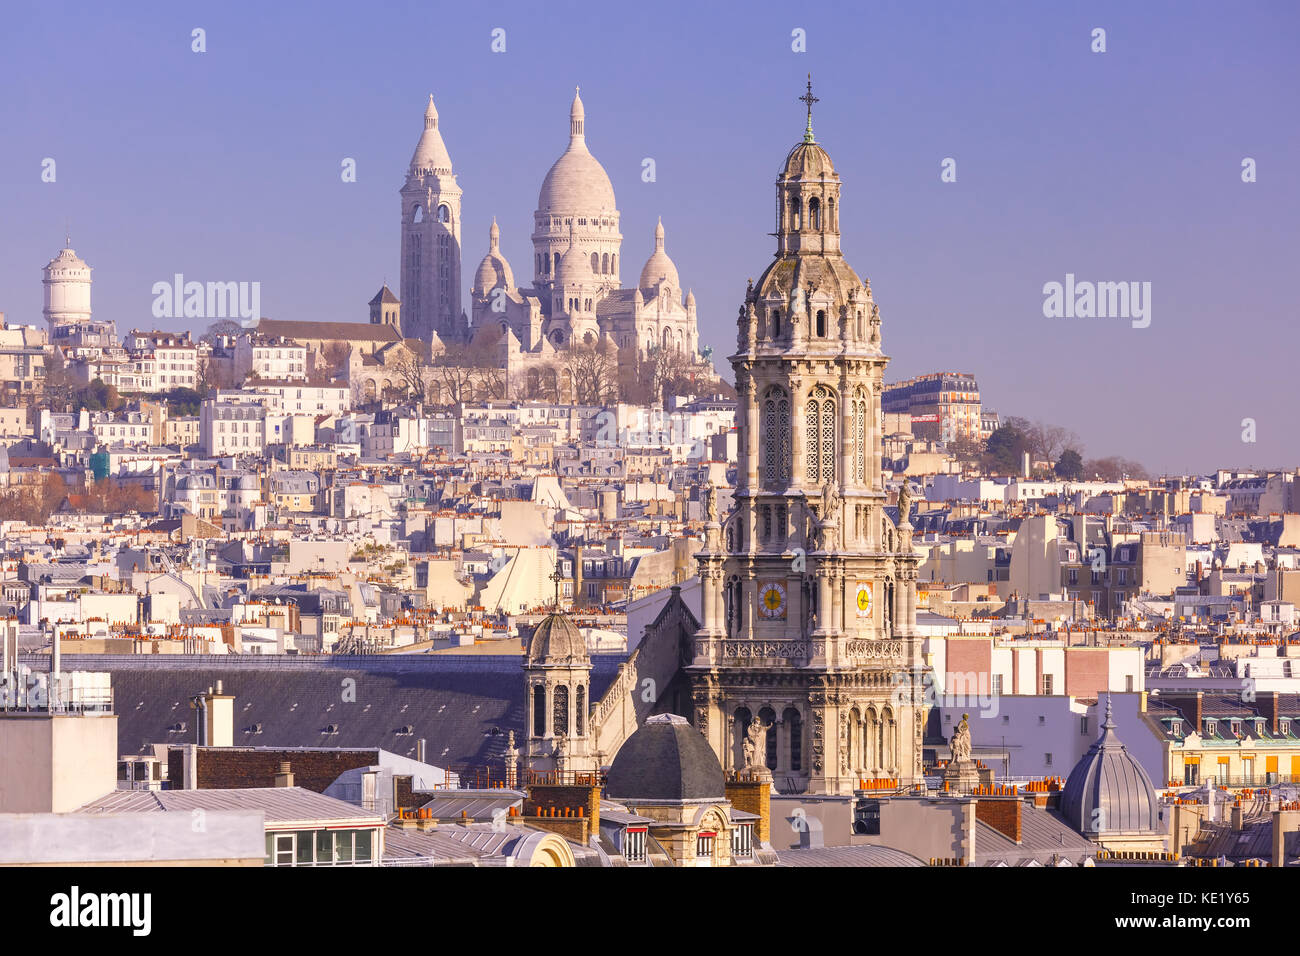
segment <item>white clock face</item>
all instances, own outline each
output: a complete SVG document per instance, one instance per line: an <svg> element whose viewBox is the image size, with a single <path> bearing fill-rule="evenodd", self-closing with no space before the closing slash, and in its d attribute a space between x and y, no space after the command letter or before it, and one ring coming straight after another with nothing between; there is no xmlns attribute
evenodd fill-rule
<svg viewBox="0 0 1300 956"><path fill-rule="evenodd" d="M857 585L856 594L856 606L857 616L861 618L867 618L871 617L873 608L873 589L871 583L864 582Z"/></svg>
<svg viewBox="0 0 1300 956"><path fill-rule="evenodd" d="M761 584L759 590L760 616L767 619L784 619L786 612L786 591L784 583L774 581Z"/></svg>

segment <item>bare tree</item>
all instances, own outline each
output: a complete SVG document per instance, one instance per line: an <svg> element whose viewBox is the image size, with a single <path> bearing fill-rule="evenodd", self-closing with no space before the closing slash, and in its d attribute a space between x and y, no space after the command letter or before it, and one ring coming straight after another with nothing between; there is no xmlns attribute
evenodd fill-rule
<svg viewBox="0 0 1300 956"><path fill-rule="evenodd" d="M422 351L403 348L391 367L396 374L407 395L422 403L427 399L432 365L425 357Z"/></svg>
<svg viewBox="0 0 1300 956"><path fill-rule="evenodd" d="M569 349L565 357L565 367L573 378L576 403L582 405L602 405L612 402L618 395L618 367L614 347L607 341L590 344L576 344Z"/></svg>
<svg viewBox="0 0 1300 956"><path fill-rule="evenodd" d="M1080 439L1071 429L1039 421L1033 423L1025 432L1028 439L1029 449L1034 459L1055 463L1063 451L1068 447L1080 448Z"/></svg>

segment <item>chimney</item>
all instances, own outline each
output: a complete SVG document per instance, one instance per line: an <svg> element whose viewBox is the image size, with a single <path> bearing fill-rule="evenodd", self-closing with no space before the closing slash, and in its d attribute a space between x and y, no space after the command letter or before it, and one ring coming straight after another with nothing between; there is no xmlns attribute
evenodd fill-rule
<svg viewBox="0 0 1300 956"><path fill-rule="evenodd" d="M1280 693L1276 691L1262 692L1260 700L1260 714L1268 720L1270 732L1274 735L1278 734L1281 705L1280 700Z"/></svg>
<svg viewBox="0 0 1300 956"><path fill-rule="evenodd" d="M582 561L583 546L579 544L574 546L574 596L573 605L575 609L580 605L582 597L583 580Z"/></svg>
<svg viewBox="0 0 1300 956"><path fill-rule="evenodd" d="M286 788L294 786L294 776L290 768L290 762L284 761L280 763L280 770L274 777L274 787L279 788Z"/></svg>
<svg viewBox="0 0 1300 956"><path fill-rule="evenodd" d="M214 688L210 686L204 696L204 723L202 743L207 746L217 746L228 747L233 745L234 695L224 695L222 681L218 680Z"/></svg>
<svg viewBox="0 0 1300 956"><path fill-rule="evenodd" d="M417 761L424 763L426 759L426 738L420 738L417 743Z"/></svg>
<svg viewBox="0 0 1300 956"><path fill-rule="evenodd" d="M1244 827L1244 807L1239 803L1235 803L1232 808L1231 813L1231 827L1233 831L1241 832Z"/></svg>

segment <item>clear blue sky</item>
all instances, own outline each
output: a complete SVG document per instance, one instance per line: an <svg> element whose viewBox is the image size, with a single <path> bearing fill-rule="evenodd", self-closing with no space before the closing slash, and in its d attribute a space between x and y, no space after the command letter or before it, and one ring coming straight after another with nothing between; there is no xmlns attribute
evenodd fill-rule
<svg viewBox="0 0 1300 956"><path fill-rule="evenodd" d="M662 3L371 4L325 2L285 6L249 3L5 4L0 23L0 308L11 321L40 322L40 267L61 248L66 219L77 251L94 267L93 309L123 330L151 325L152 284L182 271L189 279L261 281L263 314L287 319L360 320L382 280L397 288L399 188L432 91L464 195L465 284L484 251L493 214L517 277L530 276L528 235L540 180L567 143L567 112L574 84L582 85L589 146L611 174L622 215L626 280L650 254L655 217L663 215L669 252L699 304L702 341L729 355L746 278L758 275L772 256L773 179L787 150L802 135L804 73L814 73L816 131L843 176L843 248L880 303L890 380L944 368L976 373L989 407L1075 428L1089 455L1121 454L1162 470L1298 466L1296 236L1300 215L1296 110L1300 8L1294 2L753 4ZM1044 319L1042 286L1069 273L1086 280L1152 282L1152 323L1143 330L1122 319ZM1258 183L1241 183L1242 158L1258 161ZM357 159L358 183L341 182L342 158ZM206 29L207 53L190 52L192 28ZM939 181L944 157L957 160L957 183ZM57 160L57 183L40 182L43 158ZM1106 29L1107 53L1090 52L1093 28ZM1245 417L1257 420L1257 444L1240 441ZM642 158L656 159L657 182L641 182ZM494 27L506 29L506 53L489 50ZM791 51L793 29L807 30L807 53Z"/></svg>

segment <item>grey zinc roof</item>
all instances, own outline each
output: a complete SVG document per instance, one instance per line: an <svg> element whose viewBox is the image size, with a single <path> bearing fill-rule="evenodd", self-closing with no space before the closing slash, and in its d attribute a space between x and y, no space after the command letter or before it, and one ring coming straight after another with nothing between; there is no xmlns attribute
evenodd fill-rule
<svg viewBox="0 0 1300 956"><path fill-rule="evenodd" d="M85 805L76 812L94 814L103 813L225 811L261 811L267 825L329 821L333 823L351 822L380 826L385 823L384 817L364 810L352 804L298 787L269 788L170 790L118 790Z"/></svg>
<svg viewBox="0 0 1300 956"><path fill-rule="evenodd" d="M1109 694L1101 736L1075 766L1067 779L1061 798L1061 810L1072 825L1086 833L1153 833L1162 830L1158 800L1150 779L1137 759L1130 755L1114 731Z"/></svg>
<svg viewBox="0 0 1300 956"><path fill-rule="evenodd" d="M225 693L235 696L233 742L237 746L286 747L381 748L398 756L415 757L419 739L426 740L426 762L441 767L499 765L511 729L519 742L525 738L524 680L519 657L487 655L433 655L281 657L186 655L63 655L64 670L110 671L118 723L118 749L124 755L146 752L153 744L194 742L195 717L188 702L221 679ZM615 675L622 656L592 655L591 701L599 700ZM23 658L33 669L48 669L48 657ZM185 732L172 729L182 722Z"/></svg>
<svg viewBox="0 0 1300 956"><path fill-rule="evenodd" d="M1011 865L1023 865L1028 862L1050 863L1062 857L1078 863L1093 856L1099 847L1068 826L1066 820L1053 812L1024 803L1022 807L1021 842L1017 843L982 821L976 822L976 862L980 865L1002 862Z"/></svg>
<svg viewBox="0 0 1300 956"><path fill-rule="evenodd" d="M778 851L779 865L793 867L917 867L925 865L923 861L903 851L888 847L871 845L828 847Z"/></svg>
<svg viewBox="0 0 1300 956"><path fill-rule="evenodd" d="M433 818L441 820L454 820L462 816L475 821L493 821L500 812L508 812L510 807L521 807L525 796L521 791L502 789L498 790L451 790L439 792L420 808L430 811Z"/></svg>
<svg viewBox="0 0 1300 956"><path fill-rule="evenodd" d="M680 716L664 714L652 717L626 740L616 754L607 777L607 792L611 798L626 802L634 807L641 803L723 800L725 791L724 775L717 757L711 746L701 733Z"/></svg>

